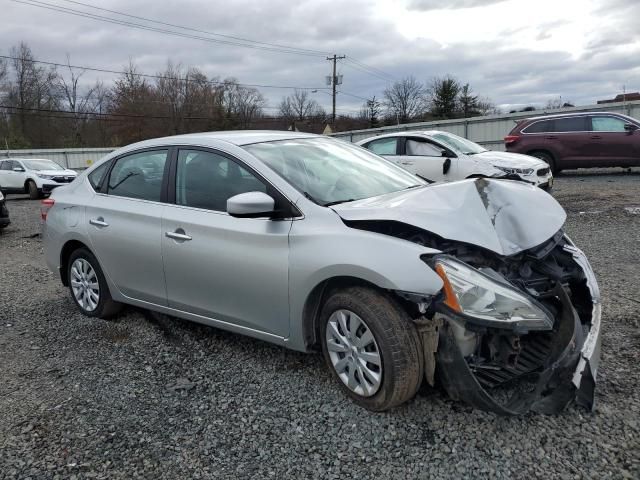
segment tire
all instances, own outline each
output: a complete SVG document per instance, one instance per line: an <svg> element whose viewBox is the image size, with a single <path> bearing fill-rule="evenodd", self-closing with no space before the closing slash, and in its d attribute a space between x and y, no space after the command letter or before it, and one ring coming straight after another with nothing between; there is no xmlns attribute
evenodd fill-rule
<svg viewBox="0 0 640 480"><path fill-rule="evenodd" d="M357 404L371 411L384 411L402 404L415 396L423 377L423 354L417 330L411 319L396 301L383 293L368 287L350 287L331 294L322 307L319 323L323 354L327 365L343 391ZM370 355L377 351L380 364L378 385L370 388L367 393L363 387L357 387L360 391L348 386L344 378L350 376L351 367L357 362L365 362L356 367L354 376L359 385L376 383L367 380L375 376L376 365L363 359L365 353ZM340 314L347 316L347 325L357 325L359 319L363 324L353 332L345 333L341 327L337 333L346 334L341 337L345 344L335 340L336 332L331 330L331 325L341 324ZM357 353L349 349L350 341L346 337L360 334L359 343L366 334L364 328L369 330L373 337L367 347L360 343ZM365 382L358 382L359 373L364 372ZM341 348L347 348L341 352L335 351ZM338 369L334 365L338 359ZM340 365L347 365L345 370Z"/></svg>
<svg viewBox="0 0 640 480"><path fill-rule="evenodd" d="M67 277L69 280L69 289L74 302L83 314L90 317L95 317L105 319L112 317L121 311L123 305L112 300L106 280L99 264L95 257L90 251L85 248L79 248L70 255L67 267ZM83 279L90 288L83 287L77 283L83 283ZM91 289L90 285L96 285L97 289L96 295L95 287ZM88 290L92 290L93 294L89 293ZM85 268L88 264L89 268ZM76 291L79 287L80 291ZM81 293L84 289L85 293ZM84 270L81 265L85 267Z"/></svg>
<svg viewBox="0 0 640 480"><path fill-rule="evenodd" d="M559 172L557 168L556 163L553 157L549 153L542 151L535 151L528 154L534 157L538 158L542 160L549 165L552 173L555 174Z"/></svg>
<svg viewBox="0 0 640 480"><path fill-rule="evenodd" d="M29 194L29 198L33 200L41 198L41 194L38 189L37 186L34 181L30 180L28 181L27 182L27 193Z"/></svg>

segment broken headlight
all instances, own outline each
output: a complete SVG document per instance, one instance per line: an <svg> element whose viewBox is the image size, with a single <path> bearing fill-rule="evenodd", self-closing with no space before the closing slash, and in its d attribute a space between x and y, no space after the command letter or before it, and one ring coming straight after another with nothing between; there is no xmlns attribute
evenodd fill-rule
<svg viewBox="0 0 640 480"><path fill-rule="evenodd" d="M547 330L553 326L553 319L540 304L529 298L509 285L493 278L463 263L448 257L438 257L435 261L435 270L442 279L444 284L445 304L453 310L465 316L473 318L477 324L499 328L516 328L524 330Z"/></svg>

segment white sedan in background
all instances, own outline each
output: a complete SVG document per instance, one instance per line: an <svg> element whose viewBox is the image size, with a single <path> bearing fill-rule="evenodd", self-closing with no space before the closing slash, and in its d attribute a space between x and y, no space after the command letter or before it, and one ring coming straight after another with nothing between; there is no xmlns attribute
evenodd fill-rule
<svg viewBox="0 0 640 480"><path fill-rule="evenodd" d="M491 151L471 141L448 132L433 130L429 131L407 131L387 134L360 140L357 144L398 164L413 173L431 182L445 182L478 177L506 178L523 181L547 190L552 187L553 177L549 167L545 162L530 156L505 152Z"/></svg>
<svg viewBox="0 0 640 480"><path fill-rule="evenodd" d="M5 193L28 193L31 199L36 199L51 193L53 189L71 182L76 178L77 174L74 170L66 169L53 161L45 159L6 158L8 159L0 159L0 188Z"/></svg>

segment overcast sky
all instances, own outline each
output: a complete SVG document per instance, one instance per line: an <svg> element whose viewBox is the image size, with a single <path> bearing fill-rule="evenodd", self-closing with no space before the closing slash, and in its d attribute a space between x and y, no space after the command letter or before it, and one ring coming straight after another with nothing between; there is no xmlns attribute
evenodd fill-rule
<svg viewBox="0 0 640 480"><path fill-rule="evenodd" d="M617 95L625 84L627 91L640 91L640 0L224 0L102 0L78 0L104 8L215 33L347 56L376 69L375 75L347 61L339 61L339 73L345 75L340 90L361 97L381 96L388 81L410 75L422 81L449 73L505 109L526 104L544 104L553 97L583 105ZM326 75L330 75L330 63L321 56L278 53L173 36L90 19L5 0L0 0L0 54L8 55L11 46L25 40L31 47L36 59L63 63L68 52L73 64L119 70L132 59L144 73L156 73L165 67L167 60L199 68L210 76L235 77L242 83L323 87ZM144 22L93 9L66 0L41 0L47 3L137 23ZM338 112L358 110L363 101L344 94L338 96ZM288 90L261 88L273 108ZM312 94L329 111L331 97L323 90ZM109 84L116 76L86 72L87 82L99 77ZM181 31L173 27L145 24L153 27ZM203 33L181 30L192 35L207 36Z"/></svg>

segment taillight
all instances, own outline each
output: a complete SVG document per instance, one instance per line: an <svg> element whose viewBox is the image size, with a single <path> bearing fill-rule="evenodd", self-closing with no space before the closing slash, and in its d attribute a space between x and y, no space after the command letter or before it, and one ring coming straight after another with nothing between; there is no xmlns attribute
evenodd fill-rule
<svg viewBox="0 0 640 480"><path fill-rule="evenodd" d="M505 145L510 145L518 141L520 137L519 135L507 135L504 139Z"/></svg>
<svg viewBox="0 0 640 480"><path fill-rule="evenodd" d="M46 198L48 199L43 199L41 202L41 217L42 221L46 221L48 212L52 208L55 203L55 200L51 198Z"/></svg>

